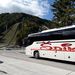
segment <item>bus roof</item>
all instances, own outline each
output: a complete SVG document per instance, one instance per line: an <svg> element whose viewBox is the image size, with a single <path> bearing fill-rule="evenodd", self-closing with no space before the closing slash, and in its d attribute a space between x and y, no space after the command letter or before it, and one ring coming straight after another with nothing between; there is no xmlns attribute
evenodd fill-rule
<svg viewBox="0 0 75 75"><path fill-rule="evenodd" d="M57 28L46 30L45 30L40 33L43 33L53 31L61 30L71 28L75 27L75 25L71 25L73 26L68 26Z"/></svg>
<svg viewBox="0 0 75 75"><path fill-rule="evenodd" d="M70 25L72 26L67 26L58 28L50 29L46 30L36 33L29 34L28 37L30 37L38 35L42 33L50 32L55 31L66 29L70 28L74 28L75 26L75 25Z"/></svg>

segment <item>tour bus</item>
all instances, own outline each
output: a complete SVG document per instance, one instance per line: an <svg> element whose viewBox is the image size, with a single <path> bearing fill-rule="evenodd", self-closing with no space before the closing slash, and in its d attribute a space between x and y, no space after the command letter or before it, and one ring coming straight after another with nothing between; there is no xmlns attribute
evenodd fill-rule
<svg viewBox="0 0 75 75"><path fill-rule="evenodd" d="M68 26L64 27L51 29L42 31L37 33L31 34L28 35L28 45L25 50L26 54L27 55L37 58L41 57L46 58L55 59L69 61L75 62L75 25L71 25L73 26Z"/></svg>

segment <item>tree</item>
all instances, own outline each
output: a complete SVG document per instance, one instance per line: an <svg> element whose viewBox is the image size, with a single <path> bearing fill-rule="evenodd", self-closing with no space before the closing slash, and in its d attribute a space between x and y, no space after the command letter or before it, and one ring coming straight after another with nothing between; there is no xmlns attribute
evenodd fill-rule
<svg viewBox="0 0 75 75"><path fill-rule="evenodd" d="M52 10L54 14L54 18L53 19L54 23L60 26L61 26L65 25L63 26L70 25L71 25L75 23L74 18L75 20L75 0L55 0L54 4L52 5L53 9Z"/></svg>

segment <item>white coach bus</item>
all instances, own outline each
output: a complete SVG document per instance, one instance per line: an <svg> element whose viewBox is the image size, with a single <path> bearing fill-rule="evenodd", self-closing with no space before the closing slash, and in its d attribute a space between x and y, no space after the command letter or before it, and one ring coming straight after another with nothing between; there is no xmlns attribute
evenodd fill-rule
<svg viewBox="0 0 75 75"><path fill-rule="evenodd" d="M28 36L28 41L29 45L27 46L25 50L26 54L27 55L32 56L36 58L42 57L47 58L55 59L69 61L75 62L75 25L71 25L73 26L67 26L65 27L52 29L43 31L38 33L30 34Z"/></svg>

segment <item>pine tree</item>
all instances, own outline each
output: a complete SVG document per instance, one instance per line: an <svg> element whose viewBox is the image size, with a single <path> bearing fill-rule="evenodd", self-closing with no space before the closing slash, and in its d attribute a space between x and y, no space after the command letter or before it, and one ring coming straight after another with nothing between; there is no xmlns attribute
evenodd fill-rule
<svg viewBox="0 0 75 75"><path fill-rule="evenodd" d="M53 19L56 24L60 26L62 26L71 25L75 23L75 19L74 21L75 17L75 0L55 0L54 4L52 5L53 9L52 10L54 14L54 19Z"/></svg>

